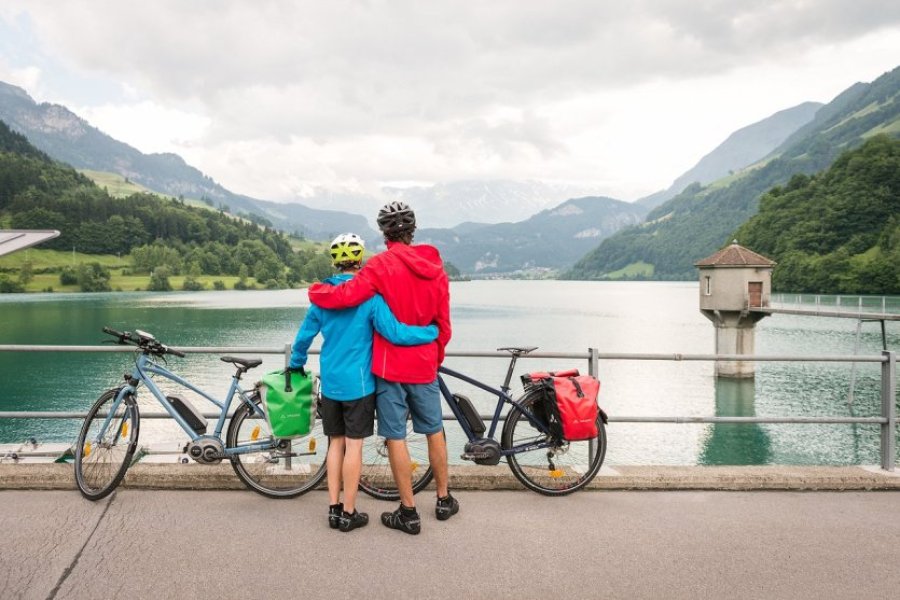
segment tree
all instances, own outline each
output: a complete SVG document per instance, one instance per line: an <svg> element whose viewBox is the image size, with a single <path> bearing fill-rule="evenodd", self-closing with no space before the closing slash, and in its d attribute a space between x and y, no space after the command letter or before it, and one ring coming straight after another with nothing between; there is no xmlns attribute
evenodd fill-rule
<svg viewBox="0 0 900 600"><path fill-rule="evenodd" d="M78 284L83 292L99 292L110 291L110 280L111 276L109 270L97 262L79 265L78 270Z"/></svg>
<svg viewBox="0 0 900 600"><path fill-rule="evenodd" d="M28 258L22 264L19 274L19 281L23 286L26 285L32 281L34 277L33 263Z"/></svg>
<svg viewBox="0 0 900 600"><path fill-rule="evenodd" d="M155 269L151 274L149 283L147 289L149 291L171 291L172 287L169 281L169 269L163 265Z"/></svg>

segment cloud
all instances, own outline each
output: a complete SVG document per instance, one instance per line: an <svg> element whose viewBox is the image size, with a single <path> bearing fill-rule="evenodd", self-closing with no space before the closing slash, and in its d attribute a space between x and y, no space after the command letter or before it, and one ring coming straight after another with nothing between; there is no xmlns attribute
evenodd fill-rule
<svg viewBox="0 0 900 600"><path fill-rule="evenodd" d="M245 174L243 188L259 184L269 191L297 189L296 181L371 180L429 180L480 176L627 180L639 171L604 173L603 167L636 158L623 139L610 140L609 135L650 135L629 105L629 94L653 88L656 102L638 102L645 110L673 112L644 120L662 125L692 111L666 103L666 83L723 93L709 83L735 88L739 74L783 68L809 69L803 58L824 48L838 47L880 32L899 36L900 3L871 0L786 0L767 2L724 0L636 0L632 2L494 0L490 2L349 0L286 2L278 0L127 3L114 0L70 0L64 3L22 2L5 5L0 20L29 23L41 51L90 76L114 80L122 91L114 106L83 107L98 120L123 124L134 117L165 124L147 144L155 147L169 144L221 180L239 177L238 166L292 174L278 181ZM707 151L688 142L657 141L656 150L679 154L642 183L628 183L629 195L643 186L663 185ZM748 124L748 115L785 108L786 93L753 106L734 101L734 128ZM721 140L734 129L699 135L696 143ZM280 166L273 169L239 158L239 151ZM695 103L707 112L717 99L704 97ZM832 83L833 94L853 82ZM577 105L578 122L565 109ZM887 48L900 57L900 43ZM828 99L806 96L797 101ZM614 127L619 119L630 127Z"/></svg>

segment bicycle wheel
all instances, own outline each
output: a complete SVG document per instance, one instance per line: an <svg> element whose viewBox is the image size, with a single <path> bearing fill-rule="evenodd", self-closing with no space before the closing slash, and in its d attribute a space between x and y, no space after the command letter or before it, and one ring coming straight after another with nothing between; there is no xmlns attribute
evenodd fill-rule
<svg viewBox="0 0 900 600"><path fill-rule="evenodd" d="M508 464L515 477L528 488L541 494L553 496L569 494L584 487L595 477L603 462L607 446L606 431L599 413L597 419L598 436L588 440L573 442L559 441L549 447L508 455ZM503 449L549 440L550 436L539 431L520 410L513 408L508 416L502 432L501 445ZM519 402L532 413L532 406L544 396L539 392L527 392Z"/></svg>
<svg viewBox="0 0 900 600"><path fill-rule="evenodd" d="M393 501L400 498L389 463L386 438L379 436L373 436L366 439L363 445L363 465L361 473L359 487L365 493L377 499ZM415 433L412 429L412 421L407 420L407 445L411 460L412 482L413 494L417 493L426 487L434 477L429 461L427 439L426 435Z"/></svg>
<svg viewBox="0 0 900 600"><path fill-rule="evenodd" d="M265 496L276 498L289 498L298 496L316 487L326 475L326 460L328 441L323 432L321 419L316 419L308 436L288 440L275 438L265 417L243 402L234 412L226 435L226 445L228 449L251 446L259 447L251 452L234 454L230 457L232 466L238 477L251 489ZM258 393L254 393L250 400L257 406L261 405Z"/></svg>
<svg viewBox="0 0 900 600"><path fill-rule="evenodd" d="M91 408L79 434L75 447L74 467L76 483L82 495L89 500L98 500L107 496L119 485L131 463L137 444L139 433L139 412L133 396L127 395L119 403L108 422L107 415L113 410L119 389L110 389L102 394Z"/></svg>

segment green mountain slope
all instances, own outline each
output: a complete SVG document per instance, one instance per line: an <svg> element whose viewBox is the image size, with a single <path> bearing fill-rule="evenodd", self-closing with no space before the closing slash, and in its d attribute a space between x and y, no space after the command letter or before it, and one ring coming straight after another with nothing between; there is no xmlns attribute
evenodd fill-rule
<svg viewBox="0 0 900 600"><path fill-rule="evenodd" d="M600 240L627 226L640 222L645 210L640 206L605 197L586 197L569 200L551 209L545 210L521 222L486 225L467 223L452 229L423 229L417 232L416 241L433 244L438 247L445 259L467 274L511 273L517 271L567 268Z"/></svg>
<svg viewBox="0 0 900 600"><path fill-rule="evenodd" d="M767 158L735 175L707 186L693 185L671 200L651 211L644 223L627 229L607 239L581 259L566 276L578 279L594 279L606 277L610 273L642 261L655 267L654 279L694 279L693 261L712 253L723 244L731 240L737 228L757 212L759 196L774 186L784 184L797 174L812 174L829 166L842 152L855 147L876 133L886 131L895 136L900 135L897 125L900 120L900 67L868 84L856 84L819 110L813 120L790 137Z"/></svg>
<svg viewBox="0 0 900 600"><path fill-rule="evenodd" d="M900 141L880 134L859 147L840 156L828 170L813 176L795 175L786 186L773 188L761 198L759 212L738 230L737 235L741 243L779 262L773 274L773 286L783 291L830 293L900 294Z"/></svg>
<svg viewBox="0 0 900 600"><path fill-rule="evenodd" d="M806 102L794 107L780 111L762 120L742 128L729 135L727 139L704 157L692 168L677 178L669 188L635 201L651 210L675 196L694 182L705 185L746 167L760 160L782 145L788 137L813 119L816 113L823 105L815 102Z"/></svg>
<svg viewBox="0 0 900 600"><path fill-rule="evenodd" d="M331 273L330 260L311 251L295 252L286 236L273 230L217 211L186 206L175 200L139 192L125 198L116 198L67 165L54 161L30 145L25 138L0 121L0 224L17 229L58 229L62 235L42 244L41 249L96 255L118 255L138 273L148 273L164 266L169 274L220 275L252 277L274 288ZM61 273L63 264L71 269L71 261L45 269ZM16 263L2 262L0 270L16 270ZM18 291L8 287L4 291Z"/></svg>
<svg viewBox="0 0 900 600"><path fill-rule="evenodd" d="M378 237L363 217L340 211L314 209L298 204L283 204L261 200L231 192L197 169L187 164L180 156L171 153L144 154L134 148L107 135L62 106L51 104L38 104L21 88L0 82L0 120L5 121L12 129L24 134L33 145L55 159L80 169L115 173L158 193L174 197L208 199L218 208L223 206L235 214L259 215L284 231L301 233L313 239L325 239L344 231L356 231L369 241Z"/></svg>

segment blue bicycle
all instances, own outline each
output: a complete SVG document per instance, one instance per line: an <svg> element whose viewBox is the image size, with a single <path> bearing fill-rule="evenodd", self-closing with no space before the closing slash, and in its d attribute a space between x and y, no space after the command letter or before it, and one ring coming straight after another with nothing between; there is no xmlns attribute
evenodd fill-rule
<svg viewBox="0 0 900 600"><path fill-rule="evenodd" d="M239 385L242 375L261 364L263 360L224 356L220 360L234 365L236 370L224 401L218 400L158 363L167 356L185 357L184 353L160 343L153 335L141 331L121 332L105 327L102 331L116 338L117 343L136 346L135 369L124 375L124 385L105 391L92 406L79 434L74 453L75 479L82 495L91 500L98 500L110 494L121 482L132 462L137 449L140 427L140 413L137 398L139 386L144 385L189 437L184 453L199 464L216 464L227 458L238 477L251 489L268 497L283 498L295 497L316 487L326 475L327 440L318 419L309 435L298 439L279 439L272 435L257 388L246 391ZM180 396L164 394L152 380L152 376L160 376L197 393L220 409L213 433L207 434L208 425L204 416ZM239 404L232 414L225 439L221 435L235 395L239 397Z"/></svg>

